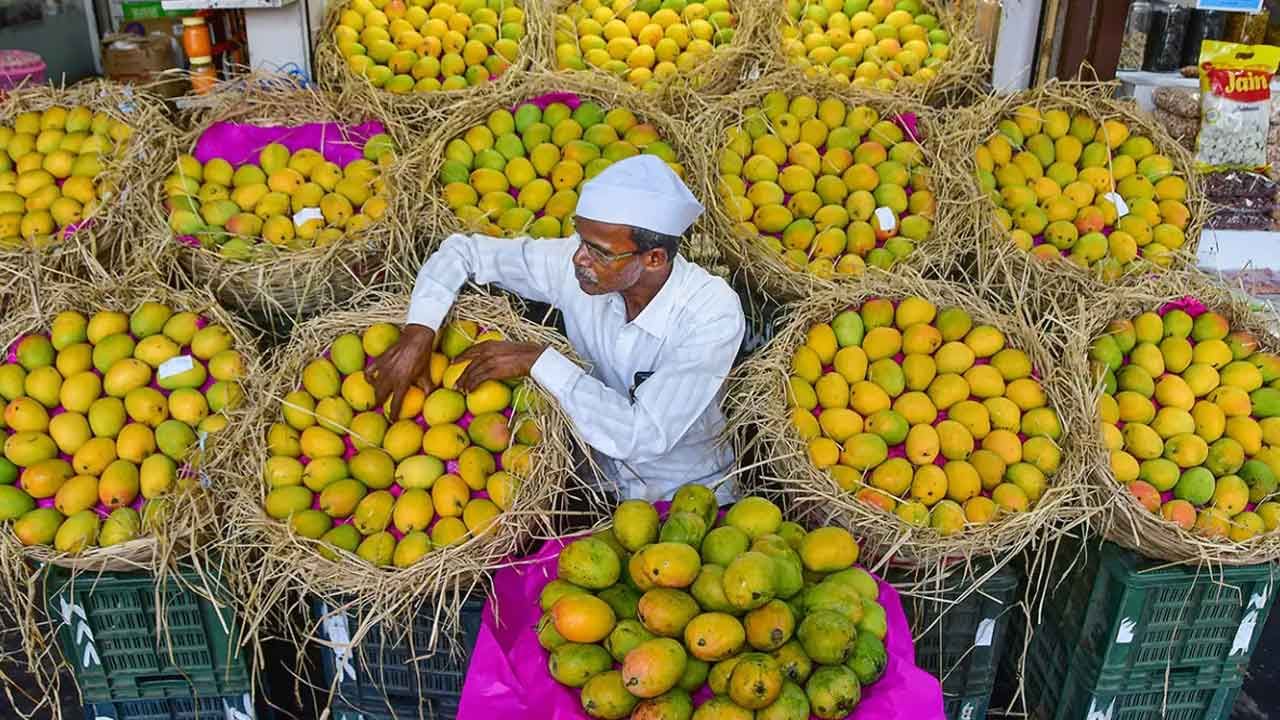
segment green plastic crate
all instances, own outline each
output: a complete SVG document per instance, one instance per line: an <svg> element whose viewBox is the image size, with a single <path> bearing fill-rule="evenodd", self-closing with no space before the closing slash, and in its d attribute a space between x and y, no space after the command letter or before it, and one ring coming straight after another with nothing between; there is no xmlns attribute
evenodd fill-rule
<svg viewBox="0 0 1280 720"><path fill-rule="evenodd" d="M258 712L250 694L242 693L223 697L195 697L164 699L126 700L85 705L85 720L267 720L267 716Z"/></svg>
<svg viewBox="0 0 1280 720"><path fill-rule="evenodd" d="M232 639L237 637L234 613L181 586L174 577L167 579L163 588L168 641L157 637L155 577L145 573L82 573L72 580L68 571L50 566L46 584L48 613L58 626L60 642L86 703L148 699L232 696L251 690L247 668ZM183 570L182 578L200 587L195 573Z"/></svg>
<svg viewBox="0 0 1280 720"><path fill-rule="evenodd" d="M1042 616L1035 625L1027 655L1024 679L1028 706L1035 716L1054 719L1105 717L1112 719L1157 717L1196 720L1227 719L1276 594L1276 570L1270 565L1218 568L1213 573L1149 560L1106 542L1100 549L1091 545L1085 562L1068 571L1075 553L1065 545L1060 551ZM1014 622L1015 635L1025 630L1025 620L1019 615Z"/></svg>
<svg viewBox="0 0 1280 720"><path fill-rule="evenodd" d="M941 679L946 717L950 720L973 720L985 717L1006 643L1008 626L1017 600L1018 576L1012 568L1004 566L986 578L979 589L969 592L977 578L985 577L986 571L979 567L970 578L944 579L940 592L925 597L903 596L904 605L916 637L915 648L916 665ZM968 596L956 603L968 591Z"/></svg>

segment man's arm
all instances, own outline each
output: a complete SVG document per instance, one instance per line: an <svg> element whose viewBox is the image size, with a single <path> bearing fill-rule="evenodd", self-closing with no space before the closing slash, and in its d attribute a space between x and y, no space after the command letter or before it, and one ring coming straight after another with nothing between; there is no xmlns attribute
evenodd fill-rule
<svg viewBox="0 0 1280 720"><path fill-rule="evenodd" d="M568 274L572 272L572 256L577 247L573 239L504 239L478 235L455 234L447 238L440 247L424 264L418 273L411 299L407 320L408 325L421 325L437 331L454 302L460 287L470 279L480 284L495 283L527 299L554 304Z"/></svg>
<svg viewBox="0 0 1280 720"><path fill-rule="evenodd" d="M546 349L533 365L531 375L560 403L587 444L611 458L645 461L660 457L674 447L717 396L731 368L745 331L745 322L737 297L726 292L713 306L702 306L702 321L678 335L676 352L635 390L635 402L593 378L552 348Z"/></svg>

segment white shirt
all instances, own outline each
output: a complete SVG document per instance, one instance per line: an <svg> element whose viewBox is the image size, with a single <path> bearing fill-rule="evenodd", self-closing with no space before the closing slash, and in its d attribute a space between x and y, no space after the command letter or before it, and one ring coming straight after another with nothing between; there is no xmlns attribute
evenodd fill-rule
<svg viewBox="0 0 1280 720"><path fill-rule="evenodd" d="M677 255L669 278L648 305L629 323L621 294L591 296L582 291L575 277L572 260L580 239L504 239L456 234L449 237L421 268L414 288L407 321L437 330L468 277L480 284L495 283L526 298L550 304L562 310L570 343L591 366L589 374L549 347L532 367L531 375L562 406L584 440L602 456L602 466L623 497L656 500L670 497L679 486L691 482L713 485L721 480L733 464L733 451L720 442L725 423L720 407L723 387L745 332L744 316L736 293L723 281ZM636 387L637 374L652 373Z"/></svg>

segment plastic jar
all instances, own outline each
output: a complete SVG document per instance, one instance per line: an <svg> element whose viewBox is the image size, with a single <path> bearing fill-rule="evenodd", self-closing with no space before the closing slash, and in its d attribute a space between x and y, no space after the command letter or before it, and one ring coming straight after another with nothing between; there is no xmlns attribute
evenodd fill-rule
<svg viewBox="0 0 1280 720"><path fill-rule="evenodd" d="M183 27L182 42L185 54L193 60L198 57L210 57L212 53L212 41L210 31L203 18L198 16L182 18Z"/></svg>
<svg viewBox="0 0 1280 720"><path fill-rule="evenodd" d="M211 56L198 56L190 58L191 64L191 82L193 90L200 95L208 92L218 80L217 72L213 65Z"/></svg>
<svg viewBox="0 0 1280 720"><path fill-rule="evenodd" d="M1182 51L1191 12L1188 6L1160 2L1152 5L1151 21L1147 44L1144 56L1143 69L1152 72L1171 72L1181 68Z"/></svg>
<svg viewBox="0 0 1280 720"><path fill-rule="evenodd" d="M1181 62L1181 66L1198 66L1201 45L1204 40L1221 40L1225 36L1227 13L1221 11L1203 10L1196 9L1192 14L1184 42Z"/></svg>
<svg viewBox="0 0 1280 720"><path fill-rule="evenodd" d="M1148 0L1134 0L1129 9L1123 36L1117 70L1137 71L1142 68L1149 30L1150 30L1152 5Z"/></svg>

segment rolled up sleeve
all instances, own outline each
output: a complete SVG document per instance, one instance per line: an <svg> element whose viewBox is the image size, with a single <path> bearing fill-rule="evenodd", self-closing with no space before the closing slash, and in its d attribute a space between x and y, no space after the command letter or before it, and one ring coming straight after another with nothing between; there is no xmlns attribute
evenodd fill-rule
<svg viewBox="0 0 1280 720"><path fill-rule="evenodd" d="M406 322L438 330L462 286L469 280L482 284L493 283L530 300L556 305L559 290L572 274L572 257L578 243L573 239L505 239L479 235L455 234L446 239L419 271L412 294Z"/></svg>

